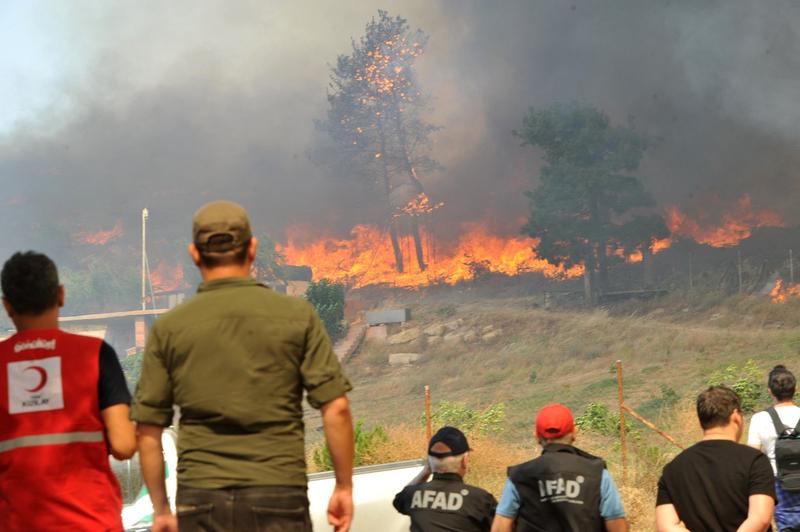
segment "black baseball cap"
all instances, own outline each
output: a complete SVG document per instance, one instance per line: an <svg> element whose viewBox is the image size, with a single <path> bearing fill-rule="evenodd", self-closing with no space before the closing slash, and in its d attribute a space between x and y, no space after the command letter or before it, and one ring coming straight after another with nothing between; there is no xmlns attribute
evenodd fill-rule
<svg viewBox="0 0 800 532"><path fill-rule="evenodd" d="M437 458L441 458L460 455L471 450L468 443L465 435L458 429L454 427L446 426L440 429L434 434L429 443L428 454ZM437 449L448 448L447 451ZM437 450L432 450L436 445Z"/></svg>

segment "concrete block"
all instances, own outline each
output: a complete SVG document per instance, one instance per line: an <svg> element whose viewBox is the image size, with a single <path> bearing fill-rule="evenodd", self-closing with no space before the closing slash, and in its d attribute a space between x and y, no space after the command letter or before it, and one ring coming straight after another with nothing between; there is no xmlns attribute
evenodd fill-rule
<svg viewBox="0 0 800 532"><path fill-rule="evenodd" d="M398 366L409 365L417 361L421 358L421 355L416 353L395 353L388 356L388 362L390 366Z"/></svg>
<svg viewBox="0 0 800 532"><path fill-rule="evenodd" d="M392 345L407 343L415 340L419 338L421 334L421 330L417 327L413 327L388 337L388 343Z"/></svg>
<svg viewBox="0 0 800 532"><path fill-rule="evenodd" d="M446 334L443 338L444 343L459 343L463 341L463 334L458 332L453 332Z"/></svg>
<svg viewBox="0 0 800 532"><path fill-rule="evenodd" d="M404 323L411 319L410 310L406 308L401 309L385 309L369 311L365 313L366 322L370 325L376 325L387 324Z"/></svg>
<svg viewBox="0 0 800 532"><path fill-rule="evenodd" d="M445 326L441 324L434 324L424 329L424 334L428 336L436 336L436 337L444 335L446 331Z"/></svg>
<svg viewBox="0 0 800 532"><path fill-rule="evenodd" d="M387 325L378 325L376 326L372 326L367 329L366 338L367 340L377 342L386 342L388 335Z"/></svg>
<svg viewBox="0 0 800 532"><path fill-rule="evenodd" d="M486 342L491 341L499 337L500 335L500 331L493 330L486 333L482 336L482 340Z"/></svg>
<svg viewBox="0 0 800 532"><path fill-rule="evenodd" d="M457 319L451 320L447 322L443 325L447 331L454 331L461 327L463 323L463 319L459 318Z"/></svg>

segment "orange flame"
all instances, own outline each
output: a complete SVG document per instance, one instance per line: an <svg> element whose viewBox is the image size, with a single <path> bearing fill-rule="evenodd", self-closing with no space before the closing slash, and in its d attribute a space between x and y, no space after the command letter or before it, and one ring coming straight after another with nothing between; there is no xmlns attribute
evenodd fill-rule
<svg viewBox="0 0 800 532"><path fill-rule="evenodd" d="M723 214L719 225L711 225L703 226L700 221L691 219L674 206L667 209L667 225L673 235L687 237L699 243L719 248L736 246L740 241L749 237L754 229L762 227L784 227L784 222L778 214L770 211L754 211L752 207L752 201L749 195L745 194L737 202L732 212Z"/></svg>
<svg viewBox="0 0 800 532"><path fill-rule="evenodd" d="M92 233L84 231L74 234L73 237L76 241L86 244L95 245L104 245L113 240L123 235L122 220L118 220L112 229Z"/></svg>
<svg viewBox="0 0 800 532"><path fill-rule="evenodd" d="M426 271L417 270L398 273L395 268L394 254L388 235L374 226L360 225L353 228L349 239L322 238L303 244L299 228L289 229L287 245L278 245L278 250L286 256L287 263L308 265L312 268L315 281L323 278L357 287L378 284L386 284L407 288L417 287L437 283L453 284L472 279L482 271L512 275L528 272L539 272L550 278L573 278L583 274L583 266L577 266L567 269L555 266L536 256L534 240L522 237L503 237L492 234L485 226L474 223L462 224L462 235L447 249L429 253L429 265ZM406 259L411 257L413 245L409 238L403 238L401 242ZM423 231L423 247L430 250L434 242L430 234ZM405 260L410 267L413 261Z"/></svg>
<svg viewBox="0 0 800 532"><path fill-rule="evenodd" d="M800 296L800 284L797 283L788 285L784 287L782 278L777 278L775 285L770 292L770 297L773 303L783 303L790 297Z"/></svg>
<svg viewBox="0 0 800 532"><path fill-rule="evenodd" d="M171 266L162 260L150 274L150 279L154 292L169 292L189 287L184 279L184 271L183 266L180 262L174 266Z"/></svg>

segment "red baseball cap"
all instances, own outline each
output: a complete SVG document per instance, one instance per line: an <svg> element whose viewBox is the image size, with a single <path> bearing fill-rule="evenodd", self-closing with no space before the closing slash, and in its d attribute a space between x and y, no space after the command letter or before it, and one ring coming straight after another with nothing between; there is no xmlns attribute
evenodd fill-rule
<svg viewBox="0 0 800 532"><path fill-rule="evenodd" d="M572 413L564 404L555 403L549 404L541 408L537 415L535 424L537 437L548 439L552 439L559 438L574 431L574 421Z"/></svg>

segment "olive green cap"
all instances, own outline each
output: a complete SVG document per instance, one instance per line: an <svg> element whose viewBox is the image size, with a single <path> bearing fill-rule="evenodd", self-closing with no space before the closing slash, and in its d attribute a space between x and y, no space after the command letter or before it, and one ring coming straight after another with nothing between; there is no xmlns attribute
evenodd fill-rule
<svg viewBox="0 0 800 532"><path fill-rule="evenodd" d="M216 201L207 204L202 207L194 214L192 230L194 243L202 252L211 253L224 253L239 248L248 242L252 236L249 219L246 211L241 205L228 201Z"/></svg>

